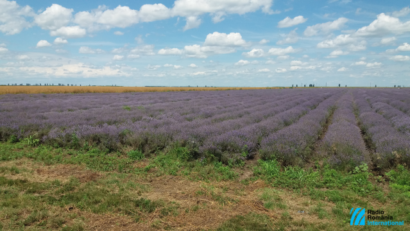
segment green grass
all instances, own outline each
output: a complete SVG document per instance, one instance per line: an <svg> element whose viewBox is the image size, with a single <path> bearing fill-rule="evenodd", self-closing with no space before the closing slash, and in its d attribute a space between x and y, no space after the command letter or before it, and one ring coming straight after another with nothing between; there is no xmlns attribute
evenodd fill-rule
<svg viewBox="0 0 410 231"><path fill-rule="evenodd" d="M217 230L286 230L289 226L293 230L331 230L338 229L345 230L349 228L349 210L354 207L363 207L376 210L375 204L382 205L385 212L396 220L404 220L406 225L410 223L410 171L405 167L400 165L387 173L385 177L374 176L366 165L359 166L351 172L336 170L327 165L316 164L314 168L284 167L275 160L264 161L259 160L253 168L253 176L243 181L240 188L231 189L225 185L220 186L215 182L238 182L239 173L250 169L247 165L225 165L220 162L205 158L197 160L195 150L176 145L165 150L146 155L139 150L133 150L126 153L112 152L92 147L69 149L56 148L44 145L35 146L29 142L14 142L0 143L0 163L25 158L43 165L68 164L83 165L89 169L105 172L103 177L94 182L82 183L74 178L66 182L57 181L33 182L21 177L11 179L7 176L23 176L31 171L17 165L0 166L0 216L8 221L1 226L5 230L17 230L26 227L34 227L41 229L84 230L84 220L55 212L69 204L81 210L97 214L115 213L130 217L136 222L145 222L147 216L155 211L159 214L159 218L194 213L199 209L207 209L206 205L200 204L187 208L182 208L178 203L159 200L150 200L140 196L151 191L150 184L136 183L138 179L166 176L178 176L194 181L205 182L200 190L195 191L193 195L215 201L220 207L241 202L227 193L234 191L236 197L246 196L242 188L251 187L257 179L265 181L268 186L257 193L266 211L278 212L280 219L276 220L264 215L252 213L242 216L230 217ZM306 211L317 218L321 223L310 223L306 220L292 220L292 211L284 199L286 194L308 198L312 202L306 203ZM153 226L164 229L162 220L157 220Z"/></svg>

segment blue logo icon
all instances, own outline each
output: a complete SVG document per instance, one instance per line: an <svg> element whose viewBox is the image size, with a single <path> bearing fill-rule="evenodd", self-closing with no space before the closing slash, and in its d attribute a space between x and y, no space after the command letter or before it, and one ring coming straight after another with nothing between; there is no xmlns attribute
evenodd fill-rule
<svg viewBox="0 0 410 231"><path fill-rule="evenodd" d="M350 214L352 214L351 218L350 225L355 225L355 226L359 225L360 226L364 226L365 224L365 208L355 208L357 209L352 208L350 212Z"/></svg>

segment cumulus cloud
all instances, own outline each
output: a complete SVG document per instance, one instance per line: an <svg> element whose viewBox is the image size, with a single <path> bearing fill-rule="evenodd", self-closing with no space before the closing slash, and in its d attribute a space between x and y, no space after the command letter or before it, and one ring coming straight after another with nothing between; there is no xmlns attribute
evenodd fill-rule
<svg viewBox="0 0 410 231"><path fill-rule="evenodd" d="M307 36L313 36L319 34L317 33L322 33L326 34L331 32L332 31L336 30L340 30L348 20L348 19L342 17L338 19L337 20L320 24L317 24L312 26L308 26L304 32L304 35Z"/></svg>
<svg viewBox="0 0 410 231"><path fill-rule="evenodd" d="M41 40L37 43L36 47L38 48L51 46L51 45L48 41L44 40Z"/></svg>
<svg viewBox="0 0 410 231"><path fill-rule="evenodd" d="M194 68L198 67L197 66L196 64L190 64L189 67Z"/></svg>
<svg viewBox="0 0 410 231"><path fill-rule="evenodd" d="M183 51L177 48L166 48L164 49L160 49L158 52L158 54L163 55L180 55L184 52Z"/></svg>
<svg viewBox="0 0 410 231"><path fill-rule="evenodd" d="M243 66L249 64L250 62L246 60L240 60L234 64L238 66Z"/></svg>
<svg viewBox="0 0 410 231"><path fill-rule="evenodd" d="M352 65L366 65L367 63L363 61L359 61L357 62L356 62Z"/></svg>
<svg viewBox="0 0 410 231"><path fill-rule="evenodd" d="M399 61L408 61L410 60L410 56L396 55L397 56L393 56L389 58L390 60Z"/></svg>
<svg viewBox="0 0 410 231"><path fill-rule="evenodd" d="M58 45L63 44L67 44L68 42L68 41L59 37L54 40L54 44Z"/></svg>
<svg viewBox="0 0 410 231"><path fill-rule="evenodd" d="M171 17L172 13L170 9L168 9L165 5L161 4L146 4L140 7L139 16L140 21L145 22L149 22L167 19Z"/></svg>
<svg viewBox="0 0 410 231"><path fill-rule="evenodd" d="M286 18L282 20L278 23L278 27L281 28L291 27L296 25L301 24L307 21L307 19L302 16L297 16L294 18L286 17Z"/></svg>
<svg viewBox="0 0 410 231"><path fill-rule="evenodd" d="M335 50L331 52L327 58L335 58L341 55L346 55L350 53L345 51L339 50Z"/></svg>
<svg viewBox="0 0 410 231"><path fill-rule="evenodd" d="M199 27L202 21L198 17L194 16L190 16L186 18L186 24L183 30L185 31L191 29Z"/></svg>
<svg viewBox="0 0 410 231"><path fill-rule="evenodd" d="M375 20L367 26L365 26L357 30L354 34L356 36L364 36L362 37L371 36L383 36L389 34L402 34L408 32L410 32L410 21L405 22L401 22L398 18L387 15L383 13L382 13L378 15L376 20Z"/></svg>
<svg viewBox="0 0 410 231"><path fill-rule="evenodd" d="M259 69L258 72L262 73L266 73L271 71L267 68L263 68L265 69Z"/></svg>
<svg viewBox="0 0 410 231"><path fill-rule="evenodd" d="M204 45L207 46L242 46L246 45L246 43L242 38L241 34L239 33L232 33L228 34L224 33L215 32L211 34L208 34L205 40Z"/></svg>
<svg viewBox="0 0 410 231"><path fill-rule="evenodd" d="M367 62L366 67L374 68L372 67L380 67L382 64L379 62L374 62L372 63L368 63Z"/></svg>
<svg viewBox="0 0 410 231"><path fill-rule="evenodd" d="M119 35L120 36L124 34L123 32L119 31L115 31L114 33L115 35Z"/></svg>
<svg viewBox="0 0 410 231"><path fill-rule="evenodd" d="M141 35L138 36L134 39L136 40L138 44L140 44L144 43L144 42Z"/></svg>
<svg viewBox="0 0 410 231"><path fill-rule="evenodd" d="M56 49L55 52L58 53L66 53L69 52L63 49Z"/></svg>
<svg viewBox="0 0 410 231"><path fill-rule="evenodd" d="M404 44L398 47L397 50L398 51L410 51L410 45L408 43L404 43Z"/></svg>
<svg viewBox="0 0 410 231"><path fill-rule="evenodd" d="M405 7L399 11L395 11L390 14L394 17L402 17L408 15L410 13L410 9L409 7Z"/></svg>
<svg viewBox="0 0 410 231"><path fill-rule="evenodd" d="M80 38L85 36L86 34L86 30L78 26L68 26L66 27L62 27L54 31L51 31L50 34L52 36L58 36L66 38Z"/></svg>
<svg viewBox="0 0 410 231"><path fill-rule="evenodd" d="M36 16L31 7L27 6L22 7L17 4L16 1L6 1L2 0L0 3L0 31L8 35L11 35L19 33L24 29L30 27L31 25L26 19L25 17L31 17Z"/></svg>
<svg viewBox="0 0 410 231"><path fill-rule="evenodd" d="M113 60L121 60L125 57L124 56L118 55L114 55L113 58Z"/></svg>
<svg viewBox="0 0 410 231"><path fill-rule="evenodd" d="M40 14L35 17L34 22L43 29L48 30L56 30L66 25L71 22L73 9L69 9L57 4L53 4Z"/></svg>
<svg viewBox="0 0 410 231"><path fill-rule="evenodd" d="M140 57L140 55L134 54L130 54L126 57L130 59L135 59Z"/></svg>
<svg viewBox="0 0 410 231"><path fill-rule="evenodd" d="M382 38L380 42L380 44L384 45L388 45L394 43L392 42L396 41L396 38L394 37L385 37L387 38Z"/></svg>
<svg viewBox="0 0 410 231"><path fill-rule="evenodd" d="M148 64L147 69L152 70L156 70L162 66L159 65L149 65Z"/></svg>
<svg viewBox="0 0 410 231"><path fill-rule="evenodd" d="M250 58L256 58L261 57L265 55L264 51L261 49L252 49L251 51L242 53L242 55L243 55Z"/></svg>
<svg viewBox="0 0 410 231"><path fill-rule="evenodd" d="M20 55L16 57L18 58L16 59L23 60L27 60L31 58L27 55Z"/></svg>
<svg viewBox="0 0 410 231"><path fill-rule="evenodd" d="M18 69L31 73L36 73L48 76L63 76L61 77L72 76L91 77L112 76L130 76L130 74L122 71L118 69L114 69L110 67L106 66L101 68L94 68L86 65L82 63L78 63L74 64L68 64L56 67L21 67Z"/></svg>
<svg viewBox="0 0 410 231"><path fill-rule="evenodd" d="M104 6L100 6L96 9L91 11L92 12L84 11L80 12L75 15L74 22L82 27L86 28L91 31L101 30L106 29L106 30L117 27L121 28L125 28L133 25L139 22L138 11L131 9L127 6L123 6L119 5L114 9L108 9Z"/></svg>
<svg viewBox="0 0 410 231"><path fill-rule="evenodd" d="M290 46L286 48L271 48L268 52L269 54L279 56L284 56L291 53L295 53L297 51L291 46Z"/></svg>
<svg viewBox="0 0 410 231"><path fill-rule="evenodd" d="M263 45L269 42L269 40L263 39L258 43L262 45Z"/></svg>
<svg viewBox="0 0 410 231"><path fill-rule="evenodd" d="M130 51L130 52L134 54L145 55L155 55L154 49L154 45L142 45L144 46L140 46L136 47Z"/></svg>
<svg viewBox="0 0 410 231"><path fill-rule="evenodd" d="M277 42L277 44L281 45L284 44L289 44L296 43L298 40L298 35L296 31L297 29L292 30L287 36L286 34L284 39Z"/></svg>
<svg viewBox="0 0 410 231"><path fill-rule="evenodd" d="M179 65L165 64L164 67L173 67L175 69L180 69L183 67Z"/></svg>
<svg viewBox="0 0 410 231"><path fill-rule="evenodd" d="M336 71L341 72L347 71L347 68L343 67L340 68Z"/></svg>
<svg viewBox="0 0 410 231"><path fill-rule="evenodd" d="M86 46L83 46L79 48L79 53L84 54L97 54L104 53L104 51L100 49L93 49Z"/></svg>
<svg viewBox="0 0 410 231"><path fill-rule="evenodd" d="M317 45L318 48L331 48L346 47L350 50L352 51L356 51L365 50L366 48L366 41L353 36L348 34L342 34L333 39L326 40L319 43Z"/></svg>
<svg viewBox="0 0 410 231"><path fill-rule="evenodd" d="M4 47L0 47L0 54L3 53L9 52L8 51L8 49Z"/></svg>
<svg viewBox="0 0 410 231"><path fill-rule="evenodd" d="M287 71L286 69L282 68L277 68L275 71L278 73L283 73Z"/></svg>
<svg viewBox="0 0 410 231"><path fill-rule="evenodd" d="M184 52L187 57L203 58L207 58L209 55L218 54L224 54L231 53L235 52L235 49L230 47L209 46L203 46L195 44L193 45L185 46L184 48Z"/></svg>
<svg viewBox="0 0 410 231"><path fill-rule="evenodd" d="M302 69L302 67L298 66L291 66L290 69L292 71Z"/></svg>
<svg viewBox="0 0 410 231"><path fill-rule="evenodd" d="M303 62L296 60L294 60L290 62L290 65L295 66L299 66L303 64Z"/></svg>

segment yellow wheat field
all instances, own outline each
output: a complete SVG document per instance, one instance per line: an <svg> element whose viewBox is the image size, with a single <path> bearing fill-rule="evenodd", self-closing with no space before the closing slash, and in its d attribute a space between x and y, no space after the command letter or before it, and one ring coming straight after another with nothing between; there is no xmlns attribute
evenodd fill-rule
<svg viewBox="0 0 410 231"><path fill-rule="evenodd" d="M189 91L204 91L227 90L234 90L257 89L266 89L266 87L262 88L252 87L235 88L223 87L121 87L99 86L0 86L0 94L37 94L42 93L46 94L57 93L112 93L135 92L162 92Z"/></svg>

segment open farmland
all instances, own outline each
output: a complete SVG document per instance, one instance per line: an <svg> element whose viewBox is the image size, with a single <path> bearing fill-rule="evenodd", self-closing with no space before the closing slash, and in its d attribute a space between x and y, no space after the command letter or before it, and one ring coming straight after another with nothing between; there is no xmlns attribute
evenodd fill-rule
<svg viewBox="0 0 410 231"><path fill-rule="evenodd" d="M248 230L349 230L349 211L353 206L383 211L410 227L410 90L400 89L299 88L295 89L272 89L228 91L141 92L93 94L8 94L0 95L0 202L0 219L3 229L10 230L22 227L76 230L84 229L145 230L165 229L178 230L237 230L241 228ZM391 229L403 230L404 226Z"/></svg>

